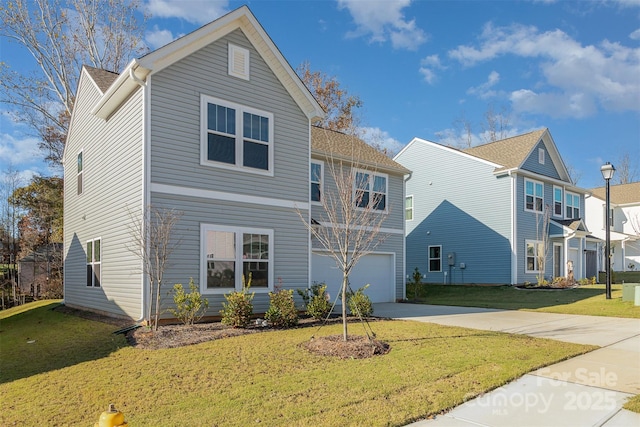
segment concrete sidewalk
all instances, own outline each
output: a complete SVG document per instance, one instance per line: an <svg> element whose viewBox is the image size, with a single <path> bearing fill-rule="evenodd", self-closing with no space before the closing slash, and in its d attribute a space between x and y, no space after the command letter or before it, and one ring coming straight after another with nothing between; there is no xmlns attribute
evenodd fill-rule
<svg viewBox="0 0 640 427"><path fill-rule="evenodd" d="M513 382L460 405L445 415L411 424L412 427L485 426L489 427L516 426L607 426L640 426L640 415L621 408L628 398L640 393L640 319L628 319L489 309L412 304L385 303L375 305L375 316L435 323L445 325L520 334L574 343L598 345L601 349L534 371Z"/></svg>

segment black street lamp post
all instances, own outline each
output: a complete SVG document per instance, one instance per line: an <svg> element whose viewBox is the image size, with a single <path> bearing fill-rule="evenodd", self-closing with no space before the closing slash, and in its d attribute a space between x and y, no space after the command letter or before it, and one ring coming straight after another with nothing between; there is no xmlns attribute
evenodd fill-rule
<svg viewBox="0 0 640 427"><path fill-rule="evenodd" d="M611 299L611 257L610 230L611 226L610 203L610 180L612 179L616 169L610 162L606 162L601 168L602 175L606 182L605 213L606 218L605 221L605 228L606 238L605 247L606 269L606 299Z"/></svg>

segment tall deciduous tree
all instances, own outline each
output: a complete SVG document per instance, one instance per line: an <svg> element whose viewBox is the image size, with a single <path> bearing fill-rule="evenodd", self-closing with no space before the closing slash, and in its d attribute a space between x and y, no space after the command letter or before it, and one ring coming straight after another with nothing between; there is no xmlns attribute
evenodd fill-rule
<svg viewBox="0 0 640 427"><path fill-rule="evenodd" d="M616 170L615 178L618 184L628 184L636 181L637 176L638 172L637 165L637 158L635 158L628 152L624 152L620 157L616 166L615 164Z"/></svg>
<svg viewBox="0 0 640 427"><path fill-rule="evenodd" d="M297 72L299 76L305 85L314 96L326 113L325 117L314 125L324 128L341 132L353 135L357 133L360 120L356 110L362 106L362 102L358 96L348 94L347 90L341 87L339 82L336 77L330 76L325 73L318 71L312 71L307 61L298 67Z"/></svg>
<svg viewBox="0 0 640 427"><path fill-rule="evenodd" d="M0 101L10 105L16 120L26 123L41 140L40 146L46 154L46 160L55 165L60 165L70 116L73 108L75 91L82 65L86 64L97 68L118 71L134 56L143 50L142 38L144 18L140 23L136 16L140 3L136 0L11 0L0 3L0 36L17 43L29 53L35 62L32 72L25 72L24 64L7 61L0 62Z"/></svg>

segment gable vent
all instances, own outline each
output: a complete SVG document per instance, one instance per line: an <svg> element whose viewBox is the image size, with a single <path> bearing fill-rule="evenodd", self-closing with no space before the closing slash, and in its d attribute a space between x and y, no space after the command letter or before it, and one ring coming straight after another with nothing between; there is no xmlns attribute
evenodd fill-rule
<svg viewBox="0 0 640 427"><path fill-rule="evenodd" d="M229 75L247 80L249 80L249 50L229 43L228 71Z"/></svg>

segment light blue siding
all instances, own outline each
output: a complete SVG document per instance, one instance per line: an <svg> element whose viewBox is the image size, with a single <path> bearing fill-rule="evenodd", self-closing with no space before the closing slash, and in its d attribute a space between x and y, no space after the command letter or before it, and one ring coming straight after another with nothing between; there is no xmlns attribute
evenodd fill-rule
<svg viewBox="0 0 640 427"><path fill-rule="evenodd" d="M454 150L431 143L415 141L395 159L413 172L406 184L406 195L413 195L414 209L414 219L406 222L406 271L409 276L417 266L426 277L423 281L434 283L510 283L511 248L510 243L511 221L511 178L507 176L497 177L493 174L495 167ZM442 272L428 272L428 246L442 245ZM455 253L455 265L449 266L447 260L448 253ZM465 269L459 268L463 262Z"/></svg>
<svg viewBox="0 0 640 427"><path fill-rule="evenodd" d="M547 149L541 140L532 151L528 158L524 162L521 169L526 170L545 176L556 179L561 179L559 173L555 167ZM545 156L544 164L539 164L539 149L541 148L545 151L544 157Z"/></svg>

